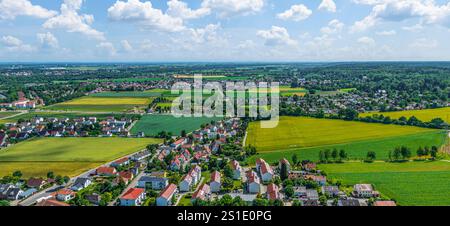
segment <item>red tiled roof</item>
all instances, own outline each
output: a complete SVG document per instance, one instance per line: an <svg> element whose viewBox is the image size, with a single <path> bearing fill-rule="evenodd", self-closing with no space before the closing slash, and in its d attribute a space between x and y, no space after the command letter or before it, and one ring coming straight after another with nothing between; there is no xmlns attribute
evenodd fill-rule
<svg viewBox="0 0 450 226"><path fill-rule="evenodd" d="M129 171L122 171L124 172L119 172L119 176L122 178L124 178L130 180L133 178L133 174Z"/></svg>
<svg viewBox="0 0 450 226"><path fill-rule="evenodd" d="M174 194L177 188L178 187L174 184L170 184L160 193L160 197L162 197L168 199Z"/></svg>
<svg viewBox="0 0 450 226"><path fill-rule="evenodd" d="M271 167L265 162L261 164L261 174L263 174L268 173L273 174L273 171Z"/></svg>
<svg viewBox="0 0 450 226"><path fill-rule="evenodd" d="M279 198L279 193L278 195L279 191L278 186L276 186L276 185L272 183L267 186L267 193L268 199L273 200L275 200Z"/></svg>
<svg viewBox="0 0 450 226"><path fill-rule="evenodd" d="M118 160L113 163L117 164L122 164L128 161L129 159L126 157L127 158L123 158Z"/></svg>
<svg viewBox="0 0 450 226"><path fill-rule="evenodd" d="M396 203L393 201L375 201L374 206L396 206Z"/></svg>
<svg viewBox="0 0 450 226"><path fill-rule="evenodd" d="M135 200L139 198L145 191L144 189L140 188L131 188L120 198L122 199L131 200Z"/></svg>
<svg viewBox="0 0 450 226"><path fill-rule="evenodd" d="M260 183L259 178L255 172L253 171L248 171L247 174L247 182L250 183L257 182L255 183Z"/></svg>
<svg viewBox="0 0 450 226"><path fill-rule="evenodd" d="M240 165L238 161L234 160L231 162L231 166L233 170L235 170L241 167L240 166Z"/></svg>
<svg viewBox="0 0 450 226"><path fill-rule="evenodd" d="M115 168L111 167L99 167L96 171L97 174L108 174L112 175L117 173L116 172Z"/></svg>
<svg viewBox="0 0 450 226"><path fill-rule="evenodd" d="M210 186L206 184L203 184L197 191L196 190L192 196L192 199L199 199L204 200L206 195L209 194L210 194Z"/></svg>
<svg viewBox="0 0 450 226"><path fill-rule="evenodd" d="M55 200L56 199L46 199L48 200L44 200L36 204L36 206L70 206L69 204Z"/></svg>
<svg viewBox="0 0 450 226"><path fill-rule="evenodd" d="M67 189L62 189L58 191L57 190L56 195L73 195L76 193L71 190Z"/></svg>

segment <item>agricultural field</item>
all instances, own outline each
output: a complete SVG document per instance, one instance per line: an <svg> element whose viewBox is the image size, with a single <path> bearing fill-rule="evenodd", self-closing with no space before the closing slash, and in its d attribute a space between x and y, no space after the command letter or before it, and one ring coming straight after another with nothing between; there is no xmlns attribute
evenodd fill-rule
<svg viewBox="0 0 450 226"><path fill-rule="evenodd" d="M379 124L327 119L321 119L302 117L281 117L277 128L267 129L260 128L260 122L253 122L249 124L246 144L255 146L260 153L290 149L295 149L320 146L342 144L350 143L360 141L365 141L399 136L403 136L429 132L438 131L430 129L415 127Z"/></svg>
<svg viewBox="0 0 450 226"><path fill-rule="evenodd" d="M399 205L403 205L408 206L412 205L421 206L446 206L450 205L450 199L449 195L450 185L450 162L436 161L434 162L421 162L389 163L383 162L365 163L357 162L353 163L335 164L327 164L319 165L319 168L327 173L328 177L339 179L346 185L352 185L358 183L367 183L374 184L376 189L386 196L395 199Z"/></svg>
<svg viewBox="0 0 450 226"><path fill-rule="evenodd" d="M0 114L0 119L7 117L9 117L17 114L20 112L8 111L1 111Z"/></svg>
<svg viewBox="0 0 450 226"><path fill-rule="evenodd" d="M161 139L144 138L140 139L126 138L34 138L1 150L0 153L0 176L8 175L16 170L20 170L25 176L45 176L48 171L52 171L69 176L75 176L82 172L126 155L142 150L149 144L156 144L161 142Z"/></svg>
<svg viewBox="0 0 450 226"><path fill-rule="evenodd" d="M114 114L96 113L92 113L70 112L64 112L40 111L38 112L31 112L15 116L5 119L0 119L0 123L14 123L21 119L26 120L33 119L31 118L38 117L44 117L49 118L47 117L64 118L70 118L70 119L78 117L92 117L105 118L109 116L113 116L119 118L123 117L127 117L138 116L136 113L136 115L130 114Z"/></svg>
<svg viewBox="0 0 450 226"><path fill-rule="evenodd" d="M339 150L345 150L351 160L361 159L365 158L368 151L374 151L378 160L387 160L389 152L402 145L409 147L412 151L414 156L416 150L420 147L428 146L429 147L443 145L446 139L446 133L440 131L436 132L432 131L433 132L428 132L409 135L398 136L360 141L351 142L343 144L337 144L304 148L271 151L269 152L261 152L256 156L249 158L247 162L252 165L255 164L256 157L260 157L271 163L276 162L283 158L291 159L293 154L297 154L298 158L302 160L306 160L319 161L319 152L327 149L332 150L335 148Z"/></svg>
<svg viewBox="0 0 450 226"><path fill-rule="evenodd" d="M92 97L111 97L115 98L122 97L126 98L127 97L156 97L161 96L161 93L159 92L155 92L137 91L132 91L130 92L103 92L90 95Z"/></svg>
<svg viewBox="0 0 450 226"><path fill-rule="evenodd" d="M212 121L216 121L221 119L219 118L209 118L205 117L197 118L192 117L190 118L176 118L171 115L144 115L136 124L131 131L132 134L136 134L139 132L143 132L149 136L154 136L163 131L170 132L175 135L181 135L181 131L184 130L187 132L191 132L195 130L200 128L201 124L209 123Z"/></svg>
<svg viewBox="0 0 450 226"><path fill-rule="evenodd" d="M420 120L424 122L428 122L436 118L440 118L447 122L448 123L450 123L450 107L447 107L443 108L430 109L420 110L401 111L391 112L372 112L364 113L359 115L360 117L371 116L375 114L381 114L385 116L388 116L393 119L397 119L403 116L407 118L414 116Z"/></svg>
<svg viewBox="0 0 450 226"><path fill-rule="evenodd" d="M151 102L153 98L131 97L120 97L116 98L106 97L82 97L80 98L61 103L46 107L46 109L53 110L73 111L90 112L123 112L129 110L131 110L136 107L142 108L148 106Z"/></svg>

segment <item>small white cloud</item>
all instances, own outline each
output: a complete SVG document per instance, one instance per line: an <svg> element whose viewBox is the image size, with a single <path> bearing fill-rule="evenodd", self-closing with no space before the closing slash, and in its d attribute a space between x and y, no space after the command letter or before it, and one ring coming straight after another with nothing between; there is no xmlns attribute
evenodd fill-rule
<svg viewBox="0 0 450 226"><path fill-rule="evenodd" d="M304 20L311 16L312 12L312 11L302 4L298 4L300 5L292 5L291 8L282 13L278 14L277 17L284 20L288 20L299 21Z"/></svg>
<svg viewBox="0 0 450 226"><path fill-rule="evenodd" d="M205 28L193 29L189 30L191 31L192 39L195 43L214 42L218 40L219 38L217 34L218 29L220 29L220 24L208 24Z"/></svg>
<svg viewBox="0 0 450 226"><path fill-rule="evenodd" d="M409 45L412 49L413 48L430 49L438 47L438 43L439 44L437 40L425 38L420 38L418 39L417 39L412 43Z"/></svg>
<svg viewBox="0 0 450 226"><path fill-rule="evenodd" d="M31 52L35 50L31 45L25 44L19 39L13 36L3 36L1 40L0 40L7 50L13 52Z"/></svg>
<svg viewBox="0 0 450 226"><path fill-rule="evenodd" d="M168 14L174 17L179 17L185 19L194 19L202 17L210 14L211 13L211 9L202 7L196 10L193 10L188 7L187 3L177 0L169 0L167 3L168 7L167 14Z"/></svg>
<svg viewBox="0 0 450 226"><path fill-rule="evenodd" d="M265 39L265 45L269 46L284 45L296 45L297 43L295 40L291 39L291 38L286 28L282 27L274 26L272 26L270 30L261 30L257 32L257 35L262 38Z"/></svg>
<svg viewBox="0 0 450 226"><path fill-rule="evenodd" d="M122 50L125 52L129 52L133 51L133 48L130 43L126 40L122 40L121 43Z"/></svg>
<svg viewBox="0 0 450 226"><path fill-rule="evenodd" d="M99 53L101 55L115 56L117 52L113 44L109 42L102 42L97 45L96 46L99 51L96 53Z"/></svg>
<svg viewBox="0 0 450 226"><path fill-rule="evenodd" d="M331 34L340 32L344 28L344 24L338 20L336 19L332 20L328 23L328 26L321 28L321 32L325 34Z"/></svg>
<svg viewBox="0 0 450 226"><path fill-rule="evenodd" d="M376 44L374 43L376 43L374 39L373 39L369 37L365 36L360 38L356 41L359 43L365 45L372 46Z"/></svg>
<svg viewBox="0 0 450 226"><path fill-rule="evenodd" d="M325 10L331 12L336 12L336 5L334 1L332 0L322 0L322 1L318 8L320 10Z"/></svg>
<svg viewBox="0 0 450 226"><path fill-rule="evenodd" d="M262 10L265 4L265 0L203 0L202 5L201 3L202 8L207 8L212 10L216 12L220 17L224 17L232 15L247 15L256 13Z"/></svg>
<svg viewBox="0 0 450 226"><path fill-rule="evenodd" d="M42 7L38 5L34 5L28 0L0 0L0 20L12 20L19 16L28 16L38 18L49 18L57 14L55 11L49 10Z"/></svg>
<svg viewBox="0 0 450 226"><path fill-rule="evenodd" d="M48 32L46 33L38 33L37 36L39 42L42 48L57 48L59 47L59 43L57 39L52 33Z"/></svg>
<svg viewBox="0 0 450 226"><path fill-rule="evenodd" d="M389 30L387 31L382 31L376 32L377 35L382 36L391 36L396 35L396 31L394 30Z"/></svg>
<svg viewBox="0 0 450 226"><path fill-rule="evenodd" d="M254 41L252 40L244 40L246 41L241 41L238 45L237 47L240 49L250 49L255 47L256 45Z"/></svg>
<svg viewBox="0 0 450 226"><path fill-rule="evenodd" d="M422 23L421 25L420 23L415 25L409 26L403 26L402 29L408 31L412 32L416 32L422 30L423 28Z"/></svg>

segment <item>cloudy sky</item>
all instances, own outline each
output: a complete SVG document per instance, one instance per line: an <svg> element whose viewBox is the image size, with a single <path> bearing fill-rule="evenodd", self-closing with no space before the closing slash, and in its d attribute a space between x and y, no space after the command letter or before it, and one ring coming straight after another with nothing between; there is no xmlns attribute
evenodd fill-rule
<svg viewBox="0 0 450 226"><path fill-rule="evenodd" d="M378 60L450 60L450 0L166 0L0 0L0 62L22 61L33 62L56 61L108 62L119 61L143 61L147 62L162 61L355 61Z"/></svg>

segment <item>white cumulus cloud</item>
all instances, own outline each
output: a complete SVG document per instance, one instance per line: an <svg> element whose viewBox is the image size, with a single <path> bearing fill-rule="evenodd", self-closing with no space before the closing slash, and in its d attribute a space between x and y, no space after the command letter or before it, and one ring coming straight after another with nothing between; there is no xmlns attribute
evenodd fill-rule
<svg viewBox="0 0 450 226"><path fill-rule="evenodd" d="M284 20L288 20L299 21L307 19L312 13L312 11L302 4L298 4L300 5L292 5L291 8L282 13L278 14L277 17Z"/></svg>
<svg viewBox="0 0 450 226"><path fill-rule="evenodd" d="M0 41L5 47L8 51L15 52L31 52L35 50L31 45L25 44L19 39L13 36L8 36L3 36L0 40Z"/></svg>
<svg viewBox="0 0 450 226"><path fill-rule="evenodd" d="M137 22L144 27L151 29L155 29L160 31L171 32L178 32L186 29L181 18L177 17L173 17L163 12L159 9L154 8L150 1L141 2L140 0L129 0L126 2L122 1L118 1L112 6L108 10L108 15L110 19L117 21L133 22Z"/></svg>
<svg viewBox="0 0 450 226"><path fill-rule="evenodd" d="M167 14L168 14L174 17L179 17L185 19L194 19L202 17L210 14L211 13L211 9L202 7L198 9L194 10L188 7L187 3L177 0L171 0L167 2L168 7Z"/></svg>
<svg viewBox="0 0 450 226"><path fill-rule="evenodd" d="M103 33L98 31L91 27L91 25L94 21L93 15L83 14L80 15L78 12L80 10L83 0L64 0L61 6L60 10L60 14L49 19L42 26L47 29L62 29L68 32L73 33L79 33L98 40L104 40L105 38Z"/></svg>
<svg viewBox="0 0 450 226"><path fill-rule="evenodd" d="M331 20L328 24L328 26L321 28L321 32L325 34L331 34L341 32L345 25L343 23L336 19L333 20Z"/></svg>
<svg viewBox="0 0 450 226"><path fill-rule="evenodd" d="M322 0L322 1L318 8L320 10L325 10L331 12L336 12L336 5L334 1L332 0Z"/></svg>
<svg viewBox="0 0 450 226"><path fill-rule="evenodd" d="M49 10L38 5L34 5L28 0L0 0L0 20L5 20L9 19L10 20L14 19L18 16L27 16L39 18L48 18L56 15L56 11Z"/></svg>
<svg viewBox="0 0 450 226"><path fill-rule="evenodd" d="M55 36L52 33L48 32L46 33L38 33L37 36L39 42L41 46L41 47L46 48L58 48L59 46L59 42Z"/></svg>
<svg viewBox="0 0 450 226"><path fill-rule="evenodd" d="M284 45L296 45L297 43L295 40L291 39L291 38L286 28L283 27L273 26L268 30L258 30L257 35L265 40L265 45L269 46Z"/></svg>

